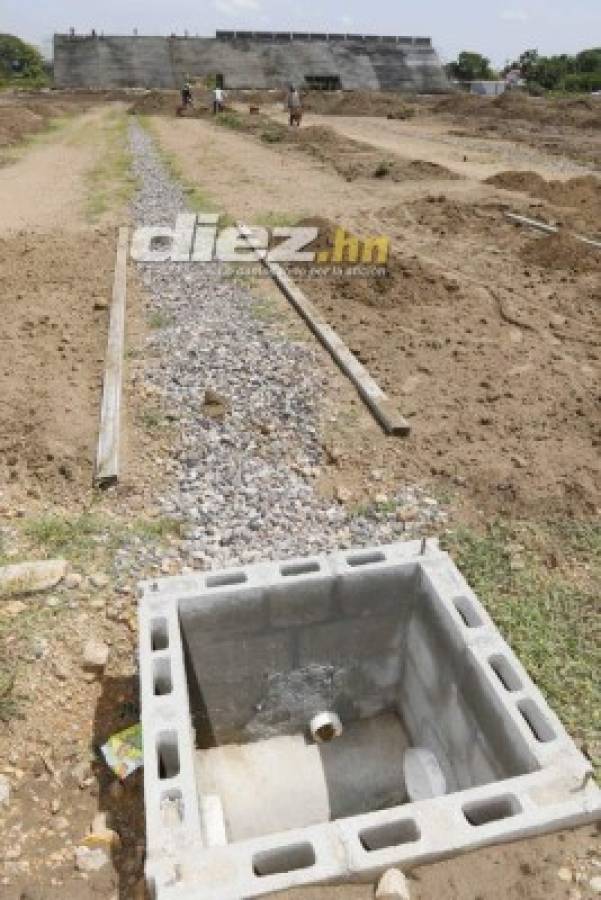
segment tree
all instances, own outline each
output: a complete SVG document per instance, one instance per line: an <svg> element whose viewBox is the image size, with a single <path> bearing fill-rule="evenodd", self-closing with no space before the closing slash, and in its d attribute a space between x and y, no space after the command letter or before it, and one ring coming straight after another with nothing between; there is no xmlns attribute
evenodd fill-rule
<svg viewBox="0 0 601 900"><path fill-rule="evenodd" d="M532 69L535 68L539 60L539 54L537 49L530 49L523 52L520 56L518 61L513 64L512 68L519 68L522 78L528 80Z"/></svg>
<svg viewBox="0 0 601 900"><path fill-rule="evenodd" d="M17 37L7 34L0 34L0 81L23 80L30 82L40 82L45 80L44 60L40 52L34 47L28 44Z"/></svg>
<svg viewBox="0 0 601 900"><path fill-rule="evenodd" d="M450 63L447 67L447 71L450 77L462 81L489 80L494 79L495 75L491 68L489 59L478 53L470 51L462 51L458 56L457 60Z"/></svg>
<svg viewBox="0 0 601 900"><path fill-rule="evenodd" d="M601 73L601 48L593 48L582 51L575 56L575 71L579 73Z"/></svg>

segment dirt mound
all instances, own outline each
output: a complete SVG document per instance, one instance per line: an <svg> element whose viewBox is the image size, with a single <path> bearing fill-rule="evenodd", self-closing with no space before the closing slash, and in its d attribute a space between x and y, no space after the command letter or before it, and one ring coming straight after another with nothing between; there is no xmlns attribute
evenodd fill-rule
<svg viewBox="0 0 601 900"><path fill-rule="evenodd" d="M43 130L53 118L84 111L91 106L93 102L100 102L102 97L98 98L87 93L80 95L63 94L58 92L43 92L7 92L0 96L0 147L7 146L17 143L27 136Z"/></svg>
<svg viewBox="0 0 601 900"><path fill-rule="evenodd" d="M449 295L455 294L459 288L458 283L435 272L415 256L402 256L390 253L386 264L376 268L386 270L384 275L357 277L352 273L319 278L310 292L318 291L322 297L333 296L371 307L383 308L398 307L410 308L416 304L440 305L449 303ZM344 226L322 217L309 217L300 221L299 225L306 227L317 227L319 231L318 237L308 248L317 252L326 250L331 251L334 245L334 236L337 229ZM344 261L343 268L351 267L355 263ZM363 235L348 234L357 237L361 243Z"/></svg>
<svg viewBox="0 0 601 900"><path fill-rule="evenodd" d="M455 93L443 98L435 103L434 108L434 112L457 114L469 114L483 111L483 104L489 106L491 101L485 98L479 96L466 93Z"/></svg>
<svg viewBox="0 0 601 900"><path fill-rule="evenodd" d="M46 119L40 115L25 107L17 108L0 106L0 146L7 146L15 143L22 139L27 133L34 133L40 130L44 127Z"/></svg>
<svg viewBox="0 0 601 900"><path fill-rule="evenodd" d="M486 179L486 183L503 189L522 192L555 206L575 211L579 226L598 231L601 227L601 179L591 175L577 177L564 181L555 180L547 181L535 172L527 171L509 171L499 173Z"/></svg>
<svg viewBox="0 0 601 900"><path fill-rule="evenodd" d="M236 116L235 129L254 134L266 143L286 145L287 147L300 149L333 168L347 181L353 181L359 178L372 178L385 179L397 182L432 179L452 180L459 177L443 166L421 160L408 161L391 154L385 155L371 145L342 135L326 125L310 125L296 129L287 127L263 117L244 117Z"/></svg>
<svg viewBox="0 0 601 900"><path fill-rule="evenodd" d="M173 117L181 103L180 91L151 91L134 99L128 110L130 114L139 115L156 115ZM210 96L208 91L200 92L196 91L194 95L194 105L191 109L187 109L185 115L192 118L198 118L208 115L210 111Z"/></svg>
<svg viewBox="0 0 601 900"><path fill-rule="evenodd" d="M415 201L394 206L386 210L386 214L394 222L400 222L410 226L414 222L418 225L426 227L441 235L449 233L455 235L460 231L464 232L475 231L481 232L483 227L490 228L490 214L487 210L472 203L459 201L448 197L442 193L428 195ZM495 229L499 227L495 224Z"/></svg>
<svg viewBox="0 0 601 900"><path fill-rule="evenodd" d="M601 252L584 244L568 234L561 232L553 235L538 237L531 240L521 249L521 256L524 261L537 266L548 269L566 270L576 274L584 272L601 272Z"/></svg>
<svg viewBox="0 0 601 900"><path fill-rule="evenodd" d="M304 99L305 110L321 114L337 116L366 116L389 117L399 119L405 119L413 117L416 112L415 107L409 104L406 95L373 91L350 91L346 92L313 92L306 95Z"/></svg>
<svg viewBox="0 0 601 900"><path fill-rule="evenodd" d="M544 125L569 126L580 128L594 129L601 128L601 103L593 98L588 99L554 98L535 98L518 91L510 91L494 99L475 95L459 93L436 102L433 108L434 112L451 114L455 116L486 119L490 123L501 123L505 120L522 121L529 124L536 123Z"/></svg>

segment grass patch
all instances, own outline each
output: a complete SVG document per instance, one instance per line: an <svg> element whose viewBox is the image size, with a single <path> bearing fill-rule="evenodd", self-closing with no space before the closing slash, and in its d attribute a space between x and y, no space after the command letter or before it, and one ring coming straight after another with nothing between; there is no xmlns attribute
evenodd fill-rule
<svg viewBox="0 0 601 900"><path fill-rule="evenodd" d="M260 321L270 323L274 323L282 318L282 314L275 301L269 298L264 297L260 297L252 304L251 311L254 318Z"/></svg>
<svg viewBox="0 0 601 900"><path fill-rule="evenodd" d="M115 551L135 537L154 543L160 543L168 538L179 535L179 521L167 517L157 518L138 518L128 522L110 517L89 510L75 516L50 514L24 521L20 529L29 549L28 556L34 551L45 557L64 557L74 564L84 567L94 561L110 564ZM154 411L148 411L154 421L164 422L163 417Z"/></svg>
<svg viewBox="0 0 601 900"><path fill-rule="evenodd" d="M88 218L93 222L108 212L121 210L129 201L138 183L132 173L132 159L129 151L127 131L128 127L128 117L123 111L111 111L99 126L94 138L102 144L104 151L100 160L87 174L87 186L88 194L86 208ZM86 132L85 139L90 141L90 135Z"/></svg>
<svg viewBox="0 0 601 900"><path fill-rule="evenodd" d="M264 143L274 144L283 142L287 133L284 129L277 127L270 127L260 132L260 138Z"/></svg>
<svg viewBox="0 0 601 900"><path fill-rule="evenodd" d="M216 115L214 119L215 123L220 126L229 128L233 130L242 130L243 124L241 117L236 112L230 111L226 111Z"/></svg>
<svg viewBox="0 0 601 900"><path fill-rule="evenodd" d="M252 219L252 224L263 227L269 228L295 226L301 217L292 213L276 211L267 211L259 214Z"/></svg>
<svg viewBox="0 0 601 900"><path fill-rule="evenodd" d="M88 511L73 517L56 513L26 520L19 525L22 541L22 558L62 556L82 571L109 570L112 566L116 551L125 546L143 543L159 547L180 537L180 521L166 517L148 518L140 517L127 522ZM23 610L14 614L4 614L7 607L0 603L0 722L5 723L21 715L21 707L29 699L16 685L27 685L27 679L19 677L26 674L27 661L36 642L65 627L61 614L67 607L46 606L41 595L25 601Z"/></svg>
<svg viewBox="0 0 601 900"><path fill-rule="evenodd" d="M153 432L166 427L167 421L162 412L158 409L153 408L149 408L142 411L139 416L139 421L146 431Z"/></svg>
<svg viewBox="0 0 601 900"><path fill-rule="evenodd" d="M95 548L99 542L106 528L106 522L101 518L90 512L86 512L74 518L52 514L29 520L24 524L23 531L25 537L34 549L41 550L48 556L64 556L72 560L88 556Z"/></svg>
<svg viewBox="0 0 601 900"><path fill-rule="evenodd" d="M169 327L175 323L175 317L171 314L158 310L151 313L148 320L149 322L149 326L154 329L160 329Z"/></svg>
<svg viewBox="0 0 601 900"><path fill-rule="evenodd" d="M445 539L446 546L518 657L574 738L587 748L599 773L601 762L599 754L601 695L598 673L601 665L601 644L598 639L599 629L598 593L601 580L601 526L597 523L510 524L495 522L482 534L466 528L459 529Z"/></svg>

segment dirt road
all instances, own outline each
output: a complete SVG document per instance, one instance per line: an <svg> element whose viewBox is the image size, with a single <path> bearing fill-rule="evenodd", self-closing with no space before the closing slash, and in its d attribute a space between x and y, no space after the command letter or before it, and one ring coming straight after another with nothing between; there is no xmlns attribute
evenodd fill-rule
<svg viewBox="0 0 601 900"><path fill-rule="evenodd" d="M383 151L444 166L462 178L482 180L508 169L527 169L538 173L546 178L567 178L591 172L589 168L507 139L496 140L490 136L480 138L454 134L454 129L438 118L424 114L412 119L399 121L367 116L355 117L321 115L306 113L303 119L303 126L327 126L345 137L366 143ZM277 106L266 110L268 116L281 123L286 123L286 116Z"/></svg>
<svg viewBox="0 0 601 900"><path fill-rule="evenodd" d="M90 218L88 206L90 198L90 187L88 180L107 152L106 142L100 138L114 111L111 107L103 106L89 111L68 121L59 129L37 135L25 152L18 148L11 152L15 161L0 168L0 195L2 199L2 215L0 219L0 235L22 229L30 232L47 233L58 230L80 230L90 228Z"/></svg>

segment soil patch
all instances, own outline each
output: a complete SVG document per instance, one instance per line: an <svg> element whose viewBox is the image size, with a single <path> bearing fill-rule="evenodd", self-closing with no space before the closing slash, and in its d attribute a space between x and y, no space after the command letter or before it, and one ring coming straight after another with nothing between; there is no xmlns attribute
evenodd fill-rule
<svg viewBox="0 0 601 900"><path fill-rule="evenodd" d="M98 420L115 247L113 235L93 233L68 237L33 235L22 232L10 238L0 238L0 330L2 390L0 394L0 483L7 485L9 497L58 499L90 489Z"/></svg>
<svg viewBox="0 0 601 900"><path fill-rule="evenodd" d="M527 171L506 171L486 179L486 183L499 188L526 193L530 196L543 200L550 204L573 212L583 227L587 227L596 232L601 228L601 179L591 175L573 178L565 181L557 180L548 181L535 172Z"/></svg>
<svg viewBox="0 0 601 900"><path fill-rule="evenodd" d="M360 179L377 179L398 182L428 180L453 180L459 177L444 166L422 160L408 160L389 151L378 150L368 143L352 139L325 125L309 125L298 128L290 128L263 116L248 116L235 113L233 119L221 120L237 130L252 134L266 144L281 146L286 149L300 150L332 168L348 182Z"/></svg>
<svg viewBox="0 0 601 900"><path fill-rule="evenodd" d="M532 239L521 249L521 257L527 262L545 268L552 269L567 270L575 274L583 272L596 272L601 274L601 251L584 244L568 234L560 232L554 235L542 236Z"/></svg>
<svg viewBox="0 0 601 900"><path fill-rule="evenodd" d="M400 119L412 118L416 113L416 107L408 96L391 92L364 91L328 92L317 91L308 93L303 95L303 106L308 111L327 115L354 116L379 116Z"/></svg>
<svg viewBox="0 0 601 900"><path fill-rule="evenodd" d="M403 307L406 311L417 303L438 304L448 304L448 296L459 289L458 283L433 271L415 255L401 256L392 252L384 265L377 265L377 260L373 260L374 267L379 271L384 270L385 274L362 278L353 277L350 271L348 276L333 276L329 278L319 278L316 289L325 299L326 309L329 309L327 297L335 294L338 302L347 300L378 310ZM308 248L317 252L324 250L331 251L334 245L334 234L339 225L320 217L310 217L299 221L300 226L320 228L318 237ZM348 261L348 268L352 269L353 261Z"/></svg>
<svg viewBox="0 0 601 900"><path fill-rule="evenodd" d="M580 128L601 128L601 105L596 98L534 98L520 92L508 92L494 99L469 94L458 93L437 101L434 105L435 112L481 117L499 121L506 120L522 120L546 125L565 126L574 126Z"/></svg>
<svg viewBox="0 0 601 900"><path fill-rule="evenodd" d="M0 147L6 147L18 143L28 135L39 132L47 128L52 119L85 111L92 105L99 102L98 98L88 95L56 95L52 93L29 93L7 92L0 96Z"/></svg>
<svg viewBox="0 0 601 900"><path fill-rule="evenodd" d="M491 515L589 515L601 506L601 478L598 455L601 433L595 408L599 379L599 309L593 281L582 282L582 271L572 277L574 290L561 284L566 276L544 275L545 285L523 296L504 283L503 268L498 266L499 282L487 288L459 276L453 278L415 254L395 249L384 278L330 277L305 280L303 290L413 425L412 435L406 441L374 441L374 436L350 423L332 428L330 439L348 449L326 477L323 488L329 491L328 478L357 495L364 480L367 492L375 470L380 470L378 489L387 492L399 477L422 481L432 479L461 490L472 505ZM331 238L321 235L318 249L331 246ZM534 285L535 276L531 271L525 277ZM303 221L319 225L322 219Z"/></svg>

